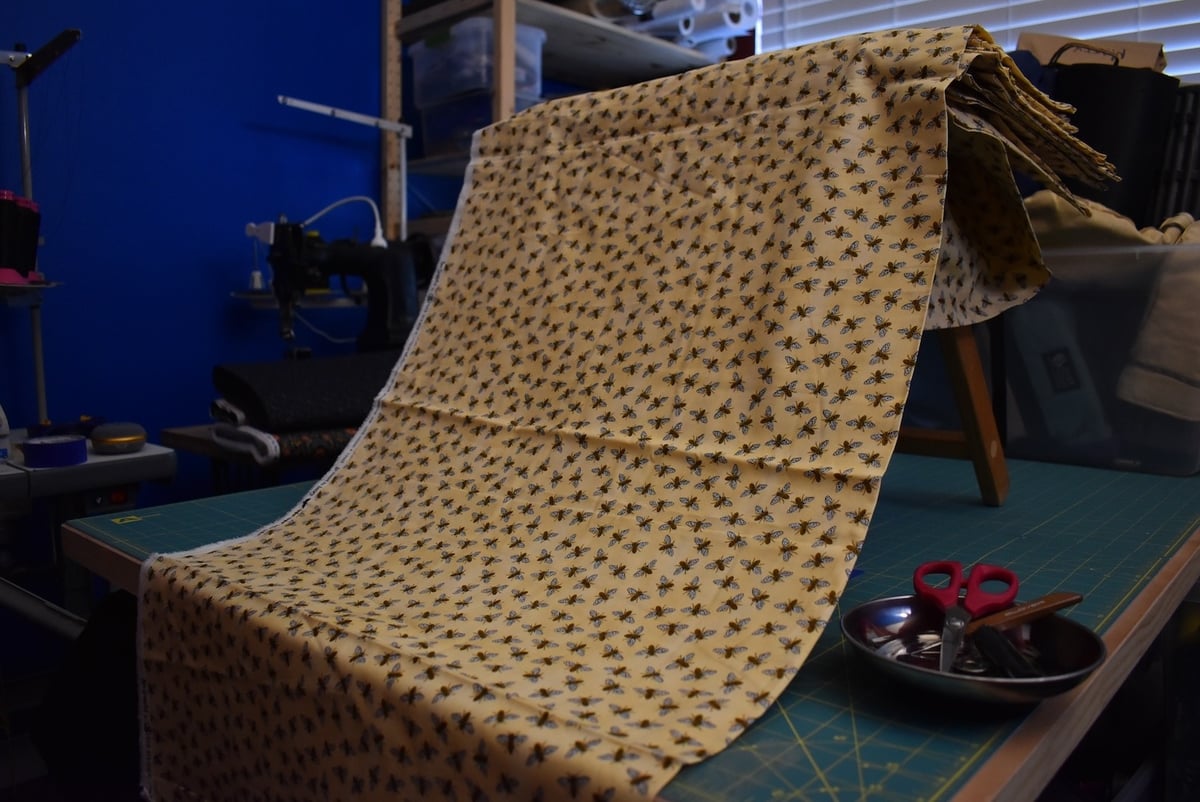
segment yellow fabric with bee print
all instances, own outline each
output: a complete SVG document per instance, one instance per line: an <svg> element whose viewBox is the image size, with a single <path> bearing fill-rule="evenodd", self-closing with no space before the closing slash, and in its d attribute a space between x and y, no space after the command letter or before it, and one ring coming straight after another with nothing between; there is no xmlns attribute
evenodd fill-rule
<svg viewBox="0 0 1200 802"><path fill-rule="evenodd" d="M982 30L958 28L878 33L731 62L639 85L542 104L477 134L463 194L423 316L374 410L333 470L284 519L243 540L147 561L139 594L146 793L152 800L399 799L650 799L680 768L723 749L766 709L800 668L826 624L862 547L897 433L922 329L978 321L1032 295L1046 276L1009 172L1012 161L1045 173L1104 178L1104 160L1071 138L1060 108L1032 92Z"/></svg>

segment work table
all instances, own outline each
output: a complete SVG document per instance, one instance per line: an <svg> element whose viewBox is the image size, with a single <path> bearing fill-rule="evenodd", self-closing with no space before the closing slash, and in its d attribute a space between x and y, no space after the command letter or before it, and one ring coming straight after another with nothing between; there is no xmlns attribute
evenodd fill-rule
<svg viewBox="0 0 1200 802"><path fill-rule="evenodd" d="M1032 799L1047 784L1146 651L1200 575L1200 477L1178 478L1011 460L1012 493L1003 507L983 506L970 468L964 461L897 454L889 466L867 541L840 604L844 610L869 599L911 593L911 571L920 560L943 558L1008 565L1020 575L1022 600L1059 590L1080 592L1085 600L1066 614L1103 635L1109 652L1106 663L1082 686L1031 709L984 709L920 699L855 659L841 637L836 613L808 661L779 700L734 743L705 762L685 768L663 791L666 802L870 797L888 799ZM185 549L250 533L284 515L306 492L308 484L295 484L68 522L63 531L65 553L126 590L135 590L140 562L152 552Z"/></svg>

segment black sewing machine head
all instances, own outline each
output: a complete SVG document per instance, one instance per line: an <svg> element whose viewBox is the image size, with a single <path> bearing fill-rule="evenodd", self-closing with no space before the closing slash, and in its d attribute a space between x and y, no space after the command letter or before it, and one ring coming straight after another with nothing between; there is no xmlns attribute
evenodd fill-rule
<svg viewBox="0 0 1200 802"><path fill-rule="evenodd" d="M294 309L306 291L327 288L331 277L359 276L364 280L367 298L367 318L365 327L358 339L358 351L398 349L403 346L419 312L419 287L431 272L433 258L428 241L411 237L406 243L390 242L384 247L343 239L327 242L313 232L306 231L301 224L279 222L273 224L268 260L272 268L272 291L279 304L281 334L286 341L294 340Z"/></svg>

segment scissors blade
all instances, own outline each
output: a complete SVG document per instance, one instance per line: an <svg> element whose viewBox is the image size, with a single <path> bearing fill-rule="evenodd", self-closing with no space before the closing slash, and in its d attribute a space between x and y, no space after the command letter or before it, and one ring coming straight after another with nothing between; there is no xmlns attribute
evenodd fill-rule
<svg viewBox="0 0 1200 802"><path fill-rule="evenodd" d="M959 652L963 646L965 628L971 617L969 613L958 604L946 610L939 661L939 670L944 673L949 673L952 669Z"/></svg>

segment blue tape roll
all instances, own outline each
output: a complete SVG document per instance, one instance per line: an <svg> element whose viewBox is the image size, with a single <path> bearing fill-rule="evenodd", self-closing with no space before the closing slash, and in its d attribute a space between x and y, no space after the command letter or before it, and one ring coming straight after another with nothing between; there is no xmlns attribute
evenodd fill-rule
<svg viewBox="0 0 1200 802"><path fill-rule="evenodd" d="M81 464L87 461L87 438L77 435L62 435L31 438L24 441L21 445L26 467L35 468L61 467Z"/></svg>

